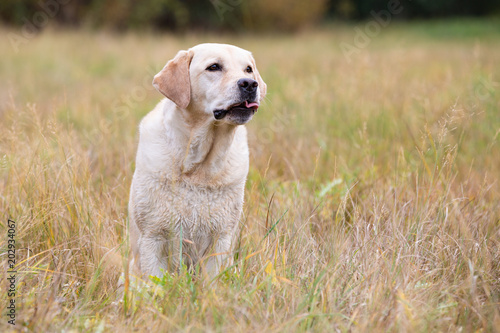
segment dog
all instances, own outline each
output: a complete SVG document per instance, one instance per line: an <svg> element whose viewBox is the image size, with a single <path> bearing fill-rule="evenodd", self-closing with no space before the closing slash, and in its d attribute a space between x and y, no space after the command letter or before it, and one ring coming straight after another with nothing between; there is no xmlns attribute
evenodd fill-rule
<svg viewBox="0 0 500 333"><path fill-rule="evenodd" d="M153 86L166 97L149 113L144 117L139 126L139 140L129 202L129 231L132 254L131 266L142 276L161 276L166 272L172 272L179 268L181 261L191 269L198 264L202 271L214 278L222 267L230 264L233 239L237 232L244 199L244 189L249 167L249 154L245 124L252 119L266 93L267 88L258 71L251 53L234 45L206 43L178 52L153 79Z"/></svg>

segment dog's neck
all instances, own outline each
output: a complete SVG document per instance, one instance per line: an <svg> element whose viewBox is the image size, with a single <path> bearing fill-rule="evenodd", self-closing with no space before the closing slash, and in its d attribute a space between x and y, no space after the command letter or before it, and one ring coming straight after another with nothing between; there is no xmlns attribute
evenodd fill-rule
<svg viewBox="0 0 500 333"><path fill-rule="evenodd" d="M179 112L174 115L176 122L182 124L182 133L185 151L183 158L180 162L181 168L181 173L187 175L193 174L202 169L204 170L204 177L214 176L221 171L226 160L227 154L232 144L237 126L220 122L216 122L212 119L207 119L204 121L200 121L198 116L196 123L187 117L185 113ZM204 168L200 168L203 164Z"/></svg>

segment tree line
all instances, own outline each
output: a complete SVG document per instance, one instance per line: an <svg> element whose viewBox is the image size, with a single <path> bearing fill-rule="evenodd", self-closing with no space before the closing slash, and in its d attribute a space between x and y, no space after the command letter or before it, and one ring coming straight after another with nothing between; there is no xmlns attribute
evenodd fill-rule
<svg viewBox="0 0 500 333"><path fill-rule="evenodd" d="M371 19L375 13L395 5L403 8L395 19L402 20L472 16L500 16L500 1L496 0L325 0L144 0L1 0L0 5L0 21L7 25L22 26L28 24L41 28L47 25L105 27L119 30L148 28L166 30L215 29L239 31L270 30L295 30L329 20L364 20Z"/></svg>

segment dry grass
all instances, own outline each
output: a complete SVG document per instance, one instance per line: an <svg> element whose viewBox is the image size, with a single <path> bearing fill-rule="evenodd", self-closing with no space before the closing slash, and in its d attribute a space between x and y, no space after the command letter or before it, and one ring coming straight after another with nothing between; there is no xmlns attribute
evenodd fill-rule
<svg viewBox="0 0 500 333"><path fill-rule="evenodd" d="M348 64L338 48L340 41L353 42L353 27L337 27L290 36L244 37L205 35L170 36L73 32L47 32L23 46L17 55L8 47L0 48L0 199L2 262L5 258L7 217L17 220L18 286L16 327L38 331L216 331L372 331L376 332L497 331L500 326L500 172L499 131L500 37L498 26L475 22L480 32L462 38L455 36L457 27L446 23L432 27L399 25L390 26ZM162 97L150 87L151 77L177 50L205 41L228 42L252 50L270 90L267 100L249 126L252 153L242 231L235 257L237 265L223 272L212 286L183 272L155 282L160 288L132 292L127 299L120 298L115 287L123 266L119 254L125 252L128 192L133 171L139 121ZM7 304L6 284L0 284L1 304ZM11 329L3 315L0 330ZM441 30L441 36L429 37Z"/></svg>

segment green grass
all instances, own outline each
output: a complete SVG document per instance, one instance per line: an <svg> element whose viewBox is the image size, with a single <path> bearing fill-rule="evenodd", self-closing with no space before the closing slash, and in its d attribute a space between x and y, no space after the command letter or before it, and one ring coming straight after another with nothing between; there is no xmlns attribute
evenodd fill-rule
<svg viewBox="0 0 500 333"><path fill-rule="evenodd" d="M384 29L348 63L338 46L341 42L353 43L353 26L335 25L294 35L241 36L202 34L171 35L72 31L48 31L22 45L18 54L2 39L0 75L0 213L2 260L6 262L6 222L9 217L17 221L17 326L36 331L263 331L372 331L379 332L496 331L500 325L500 152L499 147L500 111L500 33L496 21L468 21L463 27L455 21L406 24L397 22ZM133 171L139 121L162 97L150 85L152 77L179 50L207 41L232 43L252 51L268 88L268 96L249 126L251 155L241 232L235 254L235 265L223 271L212 284L185 271L149 282L150 287L131 291L123 298L116 286L125 263L128 192ZM7 304L6 283L0 285L1 304ZM12 329L3 315L0 330Z"/></svg>

